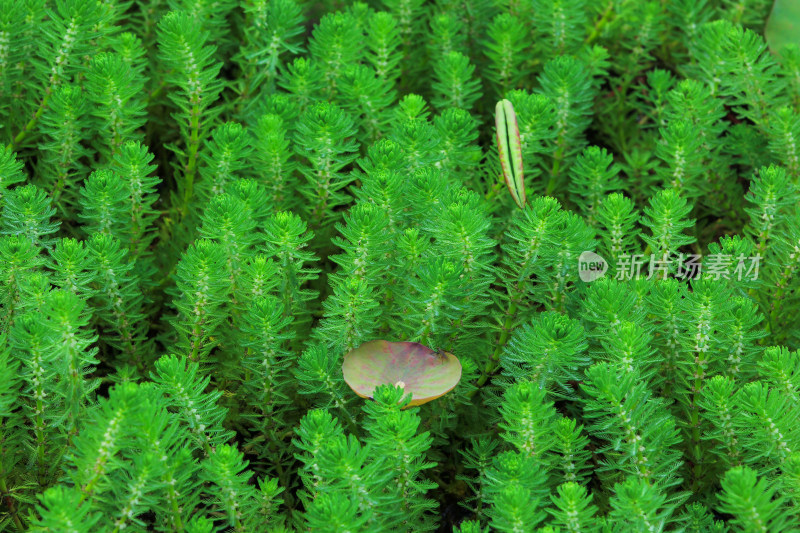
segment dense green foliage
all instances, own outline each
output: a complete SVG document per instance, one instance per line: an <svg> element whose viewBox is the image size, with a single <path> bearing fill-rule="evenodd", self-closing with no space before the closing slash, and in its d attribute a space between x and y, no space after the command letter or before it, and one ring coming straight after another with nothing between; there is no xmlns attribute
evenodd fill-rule
<svg viewBox="0 0 800 533"><path fill-rule="evenodd" d="M567 532L715 531L784 532L800 528L800 47L770 53L761 35L770 3L765 0L374 0L366 3L288 0L0 0L0 530L66 532L356 531ZM410 340L454 353L463 363L462 381L451 393L417 408L391 383L376 389L373 400L360 399L343 383L343 354L373 339ZM518 117L528 203L519 209L505 188L494 138L494 105L504 97L512 103ZM584 280L586 257L608 267L600 279Z"/></svg>

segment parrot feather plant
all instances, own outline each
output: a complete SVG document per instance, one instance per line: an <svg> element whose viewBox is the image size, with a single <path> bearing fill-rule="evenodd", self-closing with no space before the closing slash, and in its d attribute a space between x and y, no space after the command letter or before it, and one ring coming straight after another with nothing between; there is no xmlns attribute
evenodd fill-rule
<svg viewBox="0 0 800 533"><path fill-rule="evenodd" d="M800 66L800 43L791 32L776 41L775 26L798 27L786 5L762 0L601 1L391 0L345 2L293 0L0 0L0 532L428 532L487 533L791 532L800 530ZM762 35L770 11L769 46Z"/></svg>

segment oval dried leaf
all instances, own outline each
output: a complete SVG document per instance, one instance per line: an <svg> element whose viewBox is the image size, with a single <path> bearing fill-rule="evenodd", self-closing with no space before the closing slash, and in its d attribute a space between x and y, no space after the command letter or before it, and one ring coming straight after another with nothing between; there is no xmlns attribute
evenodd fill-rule
<svg viewBox="0 0 800 533"><path fill-rule="evenodd" d="M371 398L376 387L383 384L396 385L401 382L406 392L412 394L411 405L420 405L443 395L453 389L460 380L462 370L460 362L453 354L446 352L437 352L421 344L412 342L391 342L383 340L378 340L365 343L345 355L342 369L345 382L361 397Z"/></svg>

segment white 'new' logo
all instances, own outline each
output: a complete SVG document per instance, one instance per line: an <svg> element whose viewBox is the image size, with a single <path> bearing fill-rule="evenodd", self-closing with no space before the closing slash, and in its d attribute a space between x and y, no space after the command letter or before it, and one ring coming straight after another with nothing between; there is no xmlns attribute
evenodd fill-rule
<svg viewBox="0 0 800 533"><path fill-rule="evenodd" d="M578 271L580 279L585 282L591 282L605 275L605 274L608 269L608 265L604 258L594 252L588 251L583 251L579 257L578 262Z"/></svg>

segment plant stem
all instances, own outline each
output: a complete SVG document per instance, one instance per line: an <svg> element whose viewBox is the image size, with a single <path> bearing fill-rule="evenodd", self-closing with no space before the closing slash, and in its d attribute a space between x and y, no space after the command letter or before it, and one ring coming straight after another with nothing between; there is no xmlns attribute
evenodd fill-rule
<svg viewBox="0 0 800 533"><path fill-rule="evenodd" d="M181 218L185 218L188 213L189 205L193 195L193 186L197 162L197 158L200 142L199 135L200 110L196 103L192 109L190 120L190 138L188 144L188 160L184 170L183 183L183 189L184 195L183 204L180 211Z"/></svg>
<svg viewBox="0 0 800 533"><path fill-rule="evenodd" d="M26 137L29 132L33 130L47 106L52 89L48 88L45 95L40 104L36 112L23 129L13 140L11 146L14 151Z"/></svg>
<svg viewBox="0 0 800 533"><path fill-rule="evenodd" d="M600 18L595 24L593 28L592 33L588 36L584 42L584 44L588 45L595 41L599 37L600 33L608 23L613 13L612 9L614 4L613 0L607 4L605 9Z"/></svg>
<svg viewBox="0 0 800 533"><path fill-rule="evenodd" d="M506 316L496 348L490 359L486 364L482 373L476 384L477 388L470 392L468 397L471 398L487 381L489 377L496 369L499 361L499 357L502 350L509 338L514 319L516 315L517 307L517 303L512 300L506 312Z"/></svg>
<svg viewBox="0 0 800 533"><path fill-rule="evenodd" d="M0 491L3 495L9 510L9 514L11 515L14 522L17 528L21 531L25 530L23 523L22 523L14 504L14 500L9 493L6 482L5 477L0 477Z"/></svg>

